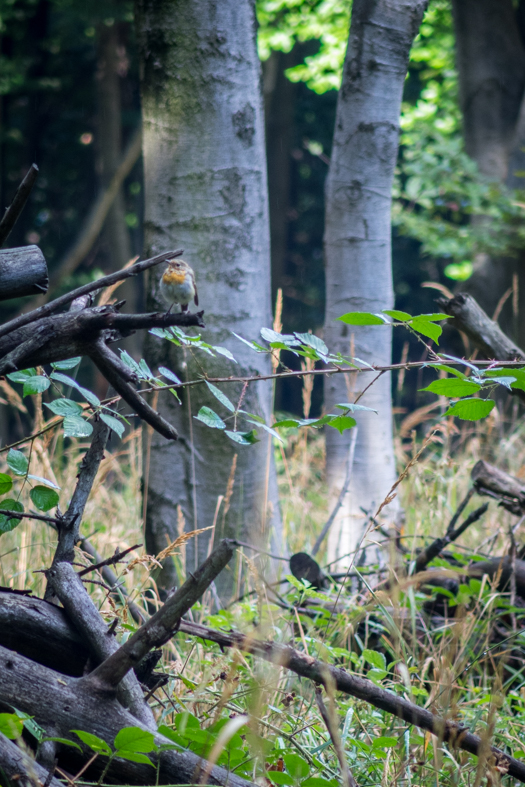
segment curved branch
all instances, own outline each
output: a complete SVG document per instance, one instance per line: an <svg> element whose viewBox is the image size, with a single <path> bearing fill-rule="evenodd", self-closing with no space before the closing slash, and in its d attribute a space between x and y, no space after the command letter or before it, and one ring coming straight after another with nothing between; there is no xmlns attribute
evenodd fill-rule
<svg viewBox="0 0 525 787"><path fill-rule="evenodd" d="M178 440L178 433L176 429L149 405L121 375L120 367L121 361L107 347L103 340L99 340L90 348L89 355L99 370L116 391L141 418L167 439Z"/></svg>

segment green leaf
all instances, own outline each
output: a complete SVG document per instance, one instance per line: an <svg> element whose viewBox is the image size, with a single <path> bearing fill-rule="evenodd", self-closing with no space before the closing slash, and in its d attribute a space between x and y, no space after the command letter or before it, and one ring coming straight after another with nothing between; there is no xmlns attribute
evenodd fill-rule
<svg viewBox="0 0 525 787"><path fill-rule="evenodd" d="M431 363L428 367L440 370L445 371L450 374L452 374L461 379L468 379L464 373L459 370L444 364L435 364Z"/></svg>
<svg viewBox="0 0 525 787"><path fill-rule="evenodd" d="M4 533L9 532L16 528L20 524L21 520L17 518L9 518L4 514L0 514L0 533ZM0 500L0 509L8 510L20 513L23 513L24 509L23 505L18 501L11 498Z"/></svg>
<svg viewBox="0 0 525 787"><path fill-rule="evenodd" d="M48 389L51 383L47 377L41 375L29 378L24 382L23 391L23 396L39 394Z"/></svg>
<svg viewBox="0 0 525 787"><path fill-rule="evenodd" d="M316 351L321 357L326 357L329 353L328 348L324 341L315 335L310 333L299 333L295 332L295 336L299 339L302 344L310 347Z"/></svg>
<svg viewBox="0 0 525 787"><path fill-rule="evenodd" d="M16 714L6 713L0 713L0 733L4 734L9 740L16 740L21 736L23 729L23 720L19 718Z"/></svg>
<svg viewBox="0 0 525 787"><path fill-rule="evenodd" d="M12 478L8 474L0 473L0 495L6 494L12 488L13 484Z"/></svg>
<svg viewBox="0 0 525 787"><path fill-rule="evenodd" d="M79 415L83 412L81 405L71 399L65 398L60 398L44 405L49 408L53 413L60 416Z"/></svg>
<svg viewBox="0 0 525 787"><path fill-rule="evenodd" d="M137 376L141 377L141 370L139 364L124 350L120 348L121 359Z"/></svg>
<svg viewBox="0 0 525 787"><path fill-rule="evenodd" d="M220 346L213 346L213 349L219 354L223 356L236 363L237 363L236 359L235 358L231 352L225 348Z"/></svg>
<svg viewBox="0 0 525 787"><path fill-rule="evenodd" d="M283 757L287 772L296 780L306 778L310 771L310 767L307 761L298 755L296 754L285 754Z"/></svg>
<svg viewBox="0 0 525 787"><path fill-rule="evenodd" d="M9 467L16 475L23 476L27 474L29 466L28 460L24 454L20 451L15 449L10 449L7 455L7 463Z"/></svg>
<svg viewBox="0 0 525 787"><path fill-rule="evenodd" d="M296 784L294 780L289 774L279 771L268 770L265 774L268 779L273 783L279 785L284 785L288 786Z"/></svg>
<svg viewBox="0 0 525 787"><path fill-rule="evenodd" d="M377 651L369 649L363 649L362 655L365 661L366 661L374 667L378 669L385 670L386 668L386 663L385 656L381 653Z"/></svg>
<svg viewBox="0 0 525 787"><path fill-rule="evenodd" d="M356 425L356 421L353 417L343 415L339 415L329 421L329 425L334 428L338 430L341 435L344 431L353 427Z"/></svg>
<svg viewBox="0 0 525 787"><path fill-rule="evenodd" d="M100 405L100 401L95 394L79 385L75 380L68 376L57 372L52 372L50 376L53 379L79 391L90 404L97 407Z"/></svg>
<svg viewBox="0 0 525 787"><path fill-rule="evenodd" d="M242 342L252 349L259 353L262 352L268 352L267 348L253 341L249 341L240 336L234 332L232 333L235 337Z"/></svg>
<svg viewBox="0 0 525 787"><path fill-rule="evenodd" d="M367 672L367 678L373 682L377 685L381 684L380 683L386 676L388 674L386 670L382 669L372 668Z"/></svg>
<svg viewBox="0 0 525 787"><path fill-rule="evenodd" d="M463 420L476 421L481 419L489 415L495 405L495 401L489 399L469 398L461 400L448 409L444 415L453 415Z"/></svg>
<svg viewBox="0 0 525 787"><path fill-rule="evenodd" d="M50 480L32 474L28 474L27 477L28 479L39 482L42 484L50 487L57 490L60 490L60 488L57 484Z"/></svg>
<svg viewBox="0 0 525 787"><path fill-rule="evenodd" d="M278 421L273 424L273 428L292 428L300 426L300 421L295 419L285 419Z"/></svg>
<svg viewBox="0 0 525 787"><path fill-rule="evenodd" d="M218 388L214 385L207 381L206 380L206 385L211 392L216 398L222 404L231 412L235 412L235 407L228 397Z"/></svg>
<svg viewBox="0 0 525 787"><path fill-rule="evenodd" d="M21 383L25 383L29 378L37 376L37 371L33 368L29 369L13 372L6 375L8 379L14 382Z"/></svg>
<svg viewBox="0 0 525 787"><path fill-rule="evenodd" d="M104 740L93 734L80 730L70 730L79 737L82 742L90 748L94 752L108 756L111 756L112 752L111 748Z"/></svg>
<svg viewBox="0 0 525 787"><path fill-rule="evenodd" d="M226 425L218 415L210 408L206 406L201 407L197 416L194 416L195 419L200 421L209 427L214 428L221 429L225 429Z"/></svg>
<svg viewBox="0 0 525 787"><path fill-rule="evenodd" d="M81 361L81 356L53 363L51 365L53 369L65 371L75 368Z"/></svg>
<svg viewBox="0 0 525 787"><path fill-rule="evenodd" d="M200 729L200 725L198 719L188 711L186 711L176 715L174 721L178 732L182 735L186 733L186 730L193 729ZM192 684L192 688L195 688L196 684Z"/></svg>
<svg viewBox="0 0 525 787"><path fill-rule="evenodd" d="M338 318L338 320L351 325L384 325L389 322L383 317L376 314L364 312L350 312Z"/></svg>
<svg viewBox="0 0 525 787"><path fill-rule="evenodd" d="M399 742L397 738L384 736L381 736L373 740L372 745L373 748L392 748L397 746Z"/></svg>
<svg viewBox="0 0 525 787"><path fill-rule="evenodd" d="M47 741L52 741L56 742L73 747L81 751L81 747L76 743L68 739L60 737L43 737L40 743Z"/></svg>
<svg viewBox="0 0 525 787"><path fill-rule="evenodd" d="M438 340L442 333L442 328L438 325L421 317L416 317L411 323L411 327L417 332L433 340L438 344Z"/></svg>
<svg viewBox="0 0 525 787"><path fill-rule="evenodd" d="M260 427L266 431L270 434L275 438L281 442L284 442L280 435L276 431L276 430L270 427L263 422L262 423L258 420L255 420L251 418L246 418L246 422L247 421Z"/></svg>
<svg viewBox="0 0 525 787"><path fill-rule="evenodd" d="M147 755L143 754L118 750L118 756L126 760L133 762L139 763L148 764L153 767L155 767L153 763Z"/></svg>
<svg viewBox="0 0 525 787"><path fill-rule="evenodd" d="M175 373L163 366L159 367L159 372L165 377L172 382L178 385L182 384L181 380L178 377Z"/></svg>
<svg viewBox="0 0 525 787"><path fill-rule="evenodd" d="M348 410L352 412L362 411L366 411L373 412L377 414L378 411L372 408L362 405L351 403L340 403L335 405L335 407L345 410Z"/></svg>
<svg viewBox="0 0 525 787"><path fill-rule="evenodd" d="M225 433L231 440L241 445L252 445L259 442L256 431L252 430L248 432L237 432L226 430Z"/></svg>
<svg viewBox="0 0 525 787"><path fill-rule="evenodd" d="M39 486L41 485L33 487L30 491L30 498L37 509L44 512L56 507L59 501L59 496L56 491L45 486Z"/></svg>
<svg viewBox="0 0 525 787"><path fill-rule="evenodd" d="M104 412L103 411L100 415L101 420L108 426L121 438L125 429L125 425L122 421L115 417Z"/></svg>
<svg viewBox="0 0 525 787"><path fill-rule="evenodd" d="M309 777L309 778L301 782L301 787L333 787L332 782L324 778L320 777Z"/></svg>
<svg viewBox="0 0 525 787"><path fill-rule="evenodd" d="M114 743L115 748L118 752L119 756L124 752L135 752L147 753L153 751L156 747L154 736L152 733L135 726L129 726L121 729L115 738Z"/></svg>
<svg viewBox="0 0 525 787"><path fill-rule="evenodd" d="M155 378L152 372L144 359L140 359L139 365L140 375L143 379L149 380Z"/></svg>
<svg viewBox="0 0 525 787"><path fill-rule="evenodd" d="M82 417L73 415L65 417L62 425L64 430L65 437L86 437L91 435L93 428L91 424Z"/></svg>
<svg viewBox="0 0 525 787"><path fill-rule="evenodd" d="M274 330L267 328L263 328L259 331L261 335L267 342L272 343L276 342L285 344L288 347L292 347L301 345L301 341L293 335L284 335L274 331Z"/></svg>
<svg viewBox="0 0 525 787"><path fill-rule="evenodd" d="M421 390L430 392L451 398L456 398L471 395L481 390L481 386L477 384L464 379L450 378L436 380L431 383L425 388Z"/></svg>
<svg viewBox="0 0 525 787"><path fill-rule="evenodd" d="M418 315L415 319L423 319L426 321L440 321L442 320L451 319L451 315L446 314L442 313L431 313L429 314Z"/></svg>
<svg viewBox="0 0 525 787"><path fill-rule="evenodd" d="M395 320L401 321L402 322L406 322L413 319L413 316L403 311L395 310L383 310L383 313L388 316Z"/></svg>

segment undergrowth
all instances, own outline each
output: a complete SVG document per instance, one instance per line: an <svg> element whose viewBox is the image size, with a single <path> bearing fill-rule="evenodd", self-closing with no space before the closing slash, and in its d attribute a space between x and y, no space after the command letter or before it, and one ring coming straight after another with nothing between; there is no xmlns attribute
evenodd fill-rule
<svg viewBox="0 0 525 787"><path fill-rule="evenodd" d="M461 577L457 593L441 590L433 606L419 581L407 576L406 567L424 542L444 533L449 520L470 486L469 473L480 457L519 477L525 464L524 420L517 421L510 430L493 418L483 425L458 429L451 420L431 436L427 448L399 490L406 517L400 535L406 554L392 553L389 572L368 582L365 576L329 586L317 594L296 582L273 587L260 583L256 557L236 589L245 597L218 611L210 592L189 614L215 628L233 628L286 644L362 675L389 690L450 719L460 721L481 736L519 758L525 758L525 691L522 626L523 610L512 591L500 593L490 581L464 577L464 566L473 557L505 555L520 538L521 521L491 502L487 514L475 524L432 565L447 576ZM326 787L340 783L339 762L315 701L313 685L282 668L236 652L222 652L217 645L178 634L165 646L163 664L170 681L150 698L158 721L171 729L173 740L207 756L229 719L246 715L245 722L220 749L219 763L258 783ZM492 762L482 762L361 701L339 694L333 697L348 765L359 785L471 785L512 783ZM142 542L141 433L138 429L106 453L86 510L83 531L103 556ZM309 551L328 515L323 474L323 434L298 435L291 431L276 452L285 532L291 552ZM0 541L0 584L42 595L45 579L39 571L50 564L56 537L48 524L26 520ZM30 473L56 482L64 503L74 489L79 458L86 448L80 441L64 445L50 432L33 442ZM146 590L155 591L155 561L138 548L128 564L116 568L132 599L141 605ZM92 594L108 621L119 616L121 637L127 637L136 625L127 611L110 599L102 585L91 584ZM397 442L399 469L403 468L422 445L415 436ZM182 543L174 558L183 577L185 547ZM464 514L481 504L475 495ZM78 550L78 562L88 565L89 559Z"/></svg>

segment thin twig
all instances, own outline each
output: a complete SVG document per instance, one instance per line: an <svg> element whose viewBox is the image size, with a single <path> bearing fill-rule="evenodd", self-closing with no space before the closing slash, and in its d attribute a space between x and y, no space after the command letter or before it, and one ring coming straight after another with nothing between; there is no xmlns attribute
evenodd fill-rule
<svg viewBox="0 0 525 787"><path fill-rule="evenodd" d="M0 515L4 515L10 518L15 518L21 520L25 518L38 520L53 524L58 527L62 522L61 518L51 517L34 513L24 513L13 511L6 509L0 509Z"/></svg>
<svg viewBox="0 0 525 787"><path fill-rule="evenodd" d="M12 202L5 212L4 216L0 222L0 247L2 247L6 241L20 215L25 205L35 183L39 172L37 165L33 163L19 186Z"/></svg>
<svg viewBox="0 0 525 787"><path fill-rule="evenodd" d="M333 708L331 708L332 713L327 709L323 699L321 687L316 687L315 694L315 698L322 718L327 728L340 764L343 787L359 787L349 769L337 725L334 718Z"/></svg>
<svg viewBox="0 0 525 787"><path fill-rule="evenodd" d="M92 571L97 570L105 566L115 565L117 563L121 561L123 557L132 551L141 547L143 544L136 544L121 552L117 551L113 556L105 560L103 560L93 565L86 567L82 571L78 572L78 576L80 577Z"/></svg>

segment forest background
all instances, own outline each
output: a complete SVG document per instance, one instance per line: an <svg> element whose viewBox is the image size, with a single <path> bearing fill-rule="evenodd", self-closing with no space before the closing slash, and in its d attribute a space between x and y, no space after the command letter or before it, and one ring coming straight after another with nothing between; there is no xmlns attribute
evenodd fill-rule
<svg viewBox="0 0 525 787"><path fill-rule="evenodd" d="M140 125L139 67L132 5L59 0L3 1L0 5L0 205L7 205L33 160L41 173L26 207L9 240L9 246L40 245L49 264L52 297L118 268L143 252L143 174L137 135ZM465 153L465 130L461 115L452 10L447 0L431 0L411 53L402 106L400 147L395 176L392 240L396 308L414 314L436 311L434 298L475 280L476 269L487 257L511 259L511 285L476 294L491 316L497 306L505 332L520 345L520 254L525 246L522 224L524 205L519 169L511 188L480 169ZM258 2L259 53L262 60L269 184L273 303L282 290L282 331L322 334L324 311L323 233L324 229L324 183L329 164L337 98L350 21L350 2ZM427 509L417 515L429 525L443 524L467 488L472 456L504 456L504 467L518 474L521 463L519 406L511 399L499 402L501 417L493 416L485 426L450 426L445 438L436 437L431 461L420 464L415 483L404 491L409 531L422 498ZM410 782L419 767L422 778L460 783L460 765L451 758L441 775L444 748L427 752L428 740L401 728L377 712L341 705L343 744L347 746L361 783ZM322 723L309 703L308 730L302 731L294 686L280 682L278 710L272 706L262 721L275 731L272 783L307 784L309 772L312 787L333 783L341 761L318 735ZM311 543L328 513L323 488L322 437L303 438L291 432L278 459L288 540L293 551ZM112 450L89 515L99 544L107 547L108 518L140 520L140 458L136 432ZM399 371L392 382L401 468L437 413L422 387L432 379L424 369L412 375ZM508 704L495 722L499 700L489 687L494 676L484 672L486 659L475 656L481 669L473 696L465 695L461 713L502 737L507 728L519 735L523 718L512 713L520 702L520 667L497 676ZM213 656L208 652L181 677L193 649L179 646L176 678L179 707L192 709L197 724L210 731L211 712L200 712L195 689L218 681L209 677ZM435 664L442 658L443 672L434 671L432 698L455 718L457 696L443 693L458 669L468 683L468 650L452 653L451 639L428 647ZM324 403L320 377L309 392L300 380L279 380L275 393L276 413L319 416ZM379 683L406 679L388 650L361 648L359 659L349 651L343 656ZM0 410L0 434L4 445L24 436L35 414L14 398ZM22 590L43 553L28 552L27 531L20 528L22 542L13 550L22 556L8 582ZM394 331L393 361L426 360L429 353L414 334ZM461 585L473 641L485 625L479 614L486 586ZM429 685L418 674L427 662L412 642L410 697L427 701ZM301 606L296 633L306 651L329 619L321 617L313 625ZM78 382L103 397L108 385L90 366L81 366ZM142 311L147 297L139 284L124 291L129 310ZM468 349L455 331L445 329L446 350L462 356ZM282 602L289 611L303 603L304 589L293 585ZM75 448L60 480L65 494L74 486ZM342 658L334 632L320 647L324 654ZM4 320L26 307L21 301L2 305ZM111 190L117 193L102 222L100 206ZM221 710L243 711L241 693ZM251 620L255 604L245 606L235 622ZM234 620L225 613L206 619L219 626ZM491 544L507 548L503 524ZM374 741L354 728L363 722L375 731ZM142 350L133 337L125 347L138 359ZM288 366L298 368L294 355L282 353ZM249 776L249 752L238 773ZM361 644L370 645L379 629L367 633ZM516 635L516 610L506 602ZM189 748L203 752L197 733ZM425 602L414 595L411 615ZM232 745L221 757L233 763ZM479 781L482 770L473 768L472 777ZM279 752L287 758L283 773ZM392 753L402 739L404 750ZM115 175L123 181L115 190Z"/></svg>

